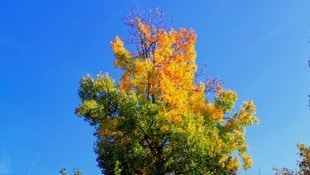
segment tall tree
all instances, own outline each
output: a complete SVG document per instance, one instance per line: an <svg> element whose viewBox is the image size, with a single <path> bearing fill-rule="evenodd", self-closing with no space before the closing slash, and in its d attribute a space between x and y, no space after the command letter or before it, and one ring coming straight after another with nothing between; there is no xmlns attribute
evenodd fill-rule
<svg viewBox="0 0 310 175"><path fill-rule="evenodd" d="M116 83L106 74L98 74L95 79L88 75L81 79L79 93L82 102L76 110L77 115L83 117L96 128L95 135L97 139L95 151L98 155L97 159L99 167L105 175L116 174L154 174L158 175L171 174L235 174L240 166L248 170L252 165L252 159L247 153L248 148L245 136L246 127L258 122L255 116L255 107L252 101L247 101L237 110L231 111L237 99L237 95L234 91L226 90L221 86L217 86L211 81L204 83L195 81L195 73L197 69L195 45L196 39L196 33L191 29L182 28L177 30L160 27L163 15L161 11L156 10L156 18L146 18L142 15L131 15L127 20L127 24L132 28L130 42L135 44L137 50L129 51L124 47L124 41L117 36L111 45L115 58L114 65L123 71L120 81ZM212 100L207 99L208 90L215 86L215 94Z"/></svg>

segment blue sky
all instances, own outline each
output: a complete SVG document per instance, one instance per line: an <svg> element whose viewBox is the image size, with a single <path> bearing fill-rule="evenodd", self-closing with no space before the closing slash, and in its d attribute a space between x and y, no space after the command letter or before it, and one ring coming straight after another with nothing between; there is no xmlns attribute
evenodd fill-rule
<svg viewBox="0 0 310 175"><path fill-rule="evenodd" d="M296 143L301 142L310 145L309 127L310 121L310 111L308 105L308 94L310 94L310 70L307 66L307 61L310 56L310 15L309 11L310 1L304 0L289 0L233 1L229 0L205 1L163 1L144 1L140 0L122 1L105 0L101 1L59 0L52 1L42 0L26 0L14 1L2 0L0 4L0 83L0 175L28 175L57 174L61 168L65 167L70 171L78 167L87 175L100 174L92 148L95 139L92 135L93 129L82 120L74 115L74 109L79 103L77 92L80 78L88 73L94 76L100 71L108 73L118 81L120 72L113 67L113 55L109 45L116 35L126 37L127 29L121 20L130 8L144 9L147 5L161 8L171 19L171 26L175 28L184 27L193 28L198 36L196 48L198 65L202 67L207 62L207 68L203 68L212 76L219 76L224 82L225 88L235 90L239 95L238 108L243 100L253 99L258 109L257 114L261 121L259 125L249 128L247 134L250 152L254 160L254 167L246 173L257 174L260 168L261 174L273 174L272 166L286 166L294 168L297 158Z"/></svg>

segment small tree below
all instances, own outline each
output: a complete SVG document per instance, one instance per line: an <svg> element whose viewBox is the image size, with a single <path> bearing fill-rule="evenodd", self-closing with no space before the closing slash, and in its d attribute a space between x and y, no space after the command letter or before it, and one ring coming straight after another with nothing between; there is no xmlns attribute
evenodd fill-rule
<svg viewBox="0 0 310 175"><path fill-rule="evenodd" d="M301 161L297 161L298 169L294 171L284 167L285 168L280 169L278 168L274 168L275 172L276 175L310 175L310 147L308 147L304 144L297 144L298 150L299 148L299 152L298 154L301 159L302 159Z"/></svg>

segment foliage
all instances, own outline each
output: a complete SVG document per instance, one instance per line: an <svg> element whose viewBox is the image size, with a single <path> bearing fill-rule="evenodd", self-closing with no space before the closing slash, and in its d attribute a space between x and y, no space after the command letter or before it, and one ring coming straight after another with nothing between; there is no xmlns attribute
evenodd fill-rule
<svg viewBox="0 0 310 175"><path fill-rule="evenodd" d="M285 168L280 169L278 168L274 168L275 172L276 175L310 175L310 147L308 147L304 144L297 144L299 151L298 155L302 158L302 160L297 162L298 168L298 170L294 171L284 167Z"/></svg>
<svg viewBox="0 0 310 175"><path fill-rule="evenodd" d="M58 172L62 175L67 175L66 169L64 168L62 169Z"/></svg>
<svg viewBox="0 0 310 175"><path fill-rule="evenodd" d="M74 169L73 172L74 174L72 175L83 175L83 173L78 169ZM64 168L59 171L60 175L68 175L65 168Z"/></svg>
<svg viewBox="0 0 310 175"><path fill-rule="evenodd" d="M129 52L124 46L123 40L117 37L111 44L115 57L115 66L123 71L120 82L116 83L106 74L98 74L95 79L88 75L81 79L79 93L82 102L76 110L76 114L82 117L97 129L95 133L97 138L96 149L98 165L106 175L115 174L200 174L235 174L240 166L248 170L252 165L252 159L247 153L248 148L245 135L246 127L259 122L255 115L255 107L252 101L245 101L239 110L232 110L237 99L237 95L234 91L226 90L220 86L216 87L214 100L207 99L208 88L212 87L212 83L197 83L194 78L197 67L195 62L196 56L195 46L196 34L192 29L167 30L137 15L135 18L130 18L127 23L135 33L135 39L136 51ZM158 17L163 14L158 11Z"/></svg>

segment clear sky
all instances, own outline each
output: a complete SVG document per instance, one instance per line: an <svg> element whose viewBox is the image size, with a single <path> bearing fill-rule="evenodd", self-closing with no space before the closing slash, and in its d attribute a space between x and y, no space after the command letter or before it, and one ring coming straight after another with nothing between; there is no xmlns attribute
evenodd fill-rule
<svg viewBox="0 0 310 175"><path fill-rule="evenodd" d="M127 29L121 20L130 8L144 9L147 5L161 8L171 19L171 26L175 28L184 27L193 28L198 36L196 48L198 65L202 66L207 62L207 68L203 68L212 76L219 76L224 82L225 88L235 90L239 95L238 108L243 100L253 99L258 109L257 114L262 123L247 129L247 138L254 161L254 167L247 173L251 175L258 174L259 168L262 175L273 174L272 166L287 166L294 169L297 158L296 143L301 142L310 145L309 127L310 123L310 114L308 94L310 94L310 70L307 66L307 61L310 56L310 0L262 0L258 1L206 0L136 1L94 0L90 1L72 0L22 0L16 1L0 0L0 152L0 175L50 175L57 174L61 168L65 167L71 172L75 168L79 168L87 175L99 175L101 171L97 167L96 156L93 152L93 129L86 122L74 115L74 109L79 103L77 92L80 78L88 73L94 76L100 71L107 72L117 81L120 72L113 67L113 55L109 45L116 35L126 37Z"/></svg>

